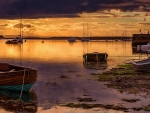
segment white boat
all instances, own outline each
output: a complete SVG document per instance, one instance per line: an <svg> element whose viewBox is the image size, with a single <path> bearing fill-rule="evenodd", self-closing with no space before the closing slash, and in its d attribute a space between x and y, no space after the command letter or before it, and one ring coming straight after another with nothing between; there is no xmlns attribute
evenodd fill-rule
<svg viewBox="0 0 150 113"><path fill-rule="evenodd" d="M134 69L134 70L139 71L150 71L150 56L148 59L135 62L133 59L132 62L131 62Z"/></svg>
<svg viewBox="0 0 150 113"><path fill-rule="evenodd" d="M73 37L73 38L68 39L68 42L76 42L76 38Z"/></svg>
<svg viewBox="0 0 150 113"><path fill-rule="evenodd" d="M150 50L150 43L143 45L137 45L137 51L144 52L149 52Z"/></svg>
<svg viewBox="0 0 150 113"><path fill-rule="evenodd" d="M22 39L21 35L18 35L15 39L16 41L17 39L17 41L22 43L23 41L23 37Z"/></svg>

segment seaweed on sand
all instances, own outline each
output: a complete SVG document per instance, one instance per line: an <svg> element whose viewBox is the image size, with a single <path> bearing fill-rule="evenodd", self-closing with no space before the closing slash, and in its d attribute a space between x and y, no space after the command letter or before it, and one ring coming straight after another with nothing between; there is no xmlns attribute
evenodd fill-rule
<svg viewBox="0 0 150 113"><path fill-rule="evenodd" d="M150 96L150 81L149 83L150 77L150 72L142 72L134 71L134 70L131 63L125 63L127 64L120 65L116 68L114 68L108 71L98 74L90 74L93 75L99 81L104 83L107 87L116 89L120 92L122 93L125 92L132 94L138 94L142 93L144 97L146 96ZM138 111L142 110L146 111L150 111L150 105L144 106L139 107L127 108L122 105L118 105L102 104L98 104L92 103L94 104L88 103L83 103L85 102L89 102L89 99L80 99L78 98L80 102L81 103L70 103L65 105L65 106L73 108L81 108L85 109L96 108L100 108L111 109L119 111L129 112L129 109L133 109L134 111ZM140 99L122 99L122 101L130 102L130 103L134 102L141 101Z"/></svg>
<svg viewBox="0 0 150 113"><path fill-rule="evenodd" d="M97 80L102 82L106 82L105 84L107 87L116 89L120 92L123 93L121 92L126 92L132 94L140 94L138 93L142 92L146 93L146 96L150 96L150 81L149 83L150 77L150 72L139 72L134 70L131 63L125 63L127 64L120 65L116 68L112 68L111 70L104 72L100 74L94 74L95 77L96 75Z"/></svg>
<svg viewBox="0 0 150 113"><path fill-rule="evenodd" d="M104 104L87 104L83 103L79 104L70 103L66 105L65 106L73 108L80 108L87 109L96 108L100 108L111 109L121 111L126 111L126 112L129 110L121 105L115 106L116 105Z"/></svg>

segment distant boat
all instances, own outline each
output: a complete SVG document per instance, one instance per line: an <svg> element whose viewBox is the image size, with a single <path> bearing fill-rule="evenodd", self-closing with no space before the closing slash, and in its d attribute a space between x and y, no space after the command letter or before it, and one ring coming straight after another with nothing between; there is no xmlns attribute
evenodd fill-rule
<svg viewBox="0 0 150 113"><path fill-rule="evenodd" d="M4 38L1 34L0 37L0 39L3 39Z"/></svg>
<svg viewBox="0 0 150 113"><path fill-rule="evenodd" d="M20 26L20 35L19 35L15 38L11 40L8 40L4 43L9 44L14 44L23 43L23 40L22 33L23 35L22 31L23 33L22 24L22 13L21 13Z"/></svg>
<svg viewBox="0 0 150 113"><path fill-rule="evenodd" d="M92 53L87 53L83 55L83 57L84 61L93 62L103 62L107 61L108 54L106 53L102 53L94 52Z"/></svg>
<svg viewBox="0 0 150 113"><path fill-rule="evenodd" d="M8 40L4 43L9 44L18 44L18 41L16 40Z"/></svg>
<svg viewBox="0 0 150 113"><path fill-rule="evenodd" d="M68 42L76 42L76 38L73 37L73 38L68 39Z"/></svg>
<svg viewBox="0 0 150 113"><path fill-rule="evenodd" d="M82 37L81 42L87 42L91 40L88 38L83 38Z"/></svg>
<svg viewBox="0 0 150 113"><path fill-rule="evenodd" d="M16 44L23 43L23 40L19 34L17 37L11 40L8 40L4 43L9 44Z"/></svg>
<svg viewBox="0 0 150 113"><path fill-rule="evenodd" d="M135 62L134 60L131 62L133 66L134 70L139 71L150 71L150 56L148 59Z"/></svg>
<svg viewBox="0 0 150 113"><path fill-rule="evenodd" d="M29 92L31 88L36 81L37 77L37 69L30 68L19 66L13 65L6 63L0 63L0 89L5 90L16 91Z"/></svg>

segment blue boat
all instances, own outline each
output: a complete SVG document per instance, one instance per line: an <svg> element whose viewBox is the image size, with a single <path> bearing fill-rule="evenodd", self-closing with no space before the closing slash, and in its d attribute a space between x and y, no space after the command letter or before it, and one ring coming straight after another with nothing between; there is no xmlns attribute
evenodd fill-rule
<svg viewBox="0 0 150 113"><path fill-rule="evenodd" d="M0 89L5 90L19 91L24 92L29 92L34 83L36 82L38 73L37 74L37 69L29 68L21 66L12 65L7 63L0 63Z"/></svg>

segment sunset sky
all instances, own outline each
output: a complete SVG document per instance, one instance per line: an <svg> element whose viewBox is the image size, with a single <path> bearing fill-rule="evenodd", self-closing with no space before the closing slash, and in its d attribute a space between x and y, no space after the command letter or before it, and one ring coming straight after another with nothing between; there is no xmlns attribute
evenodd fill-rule
<svg viewBox="0 0 150 113"><path fill-rule="evenodd" d="M20 34L20 23L21 13L22 11L23 36L40 36L44 37L61 36L106 36L132 36L133 33L139 33L141 28L141 33L147 33L150 28L150 0L0 0L0 34L4 36L12 35L16 35Z"/></svg>

